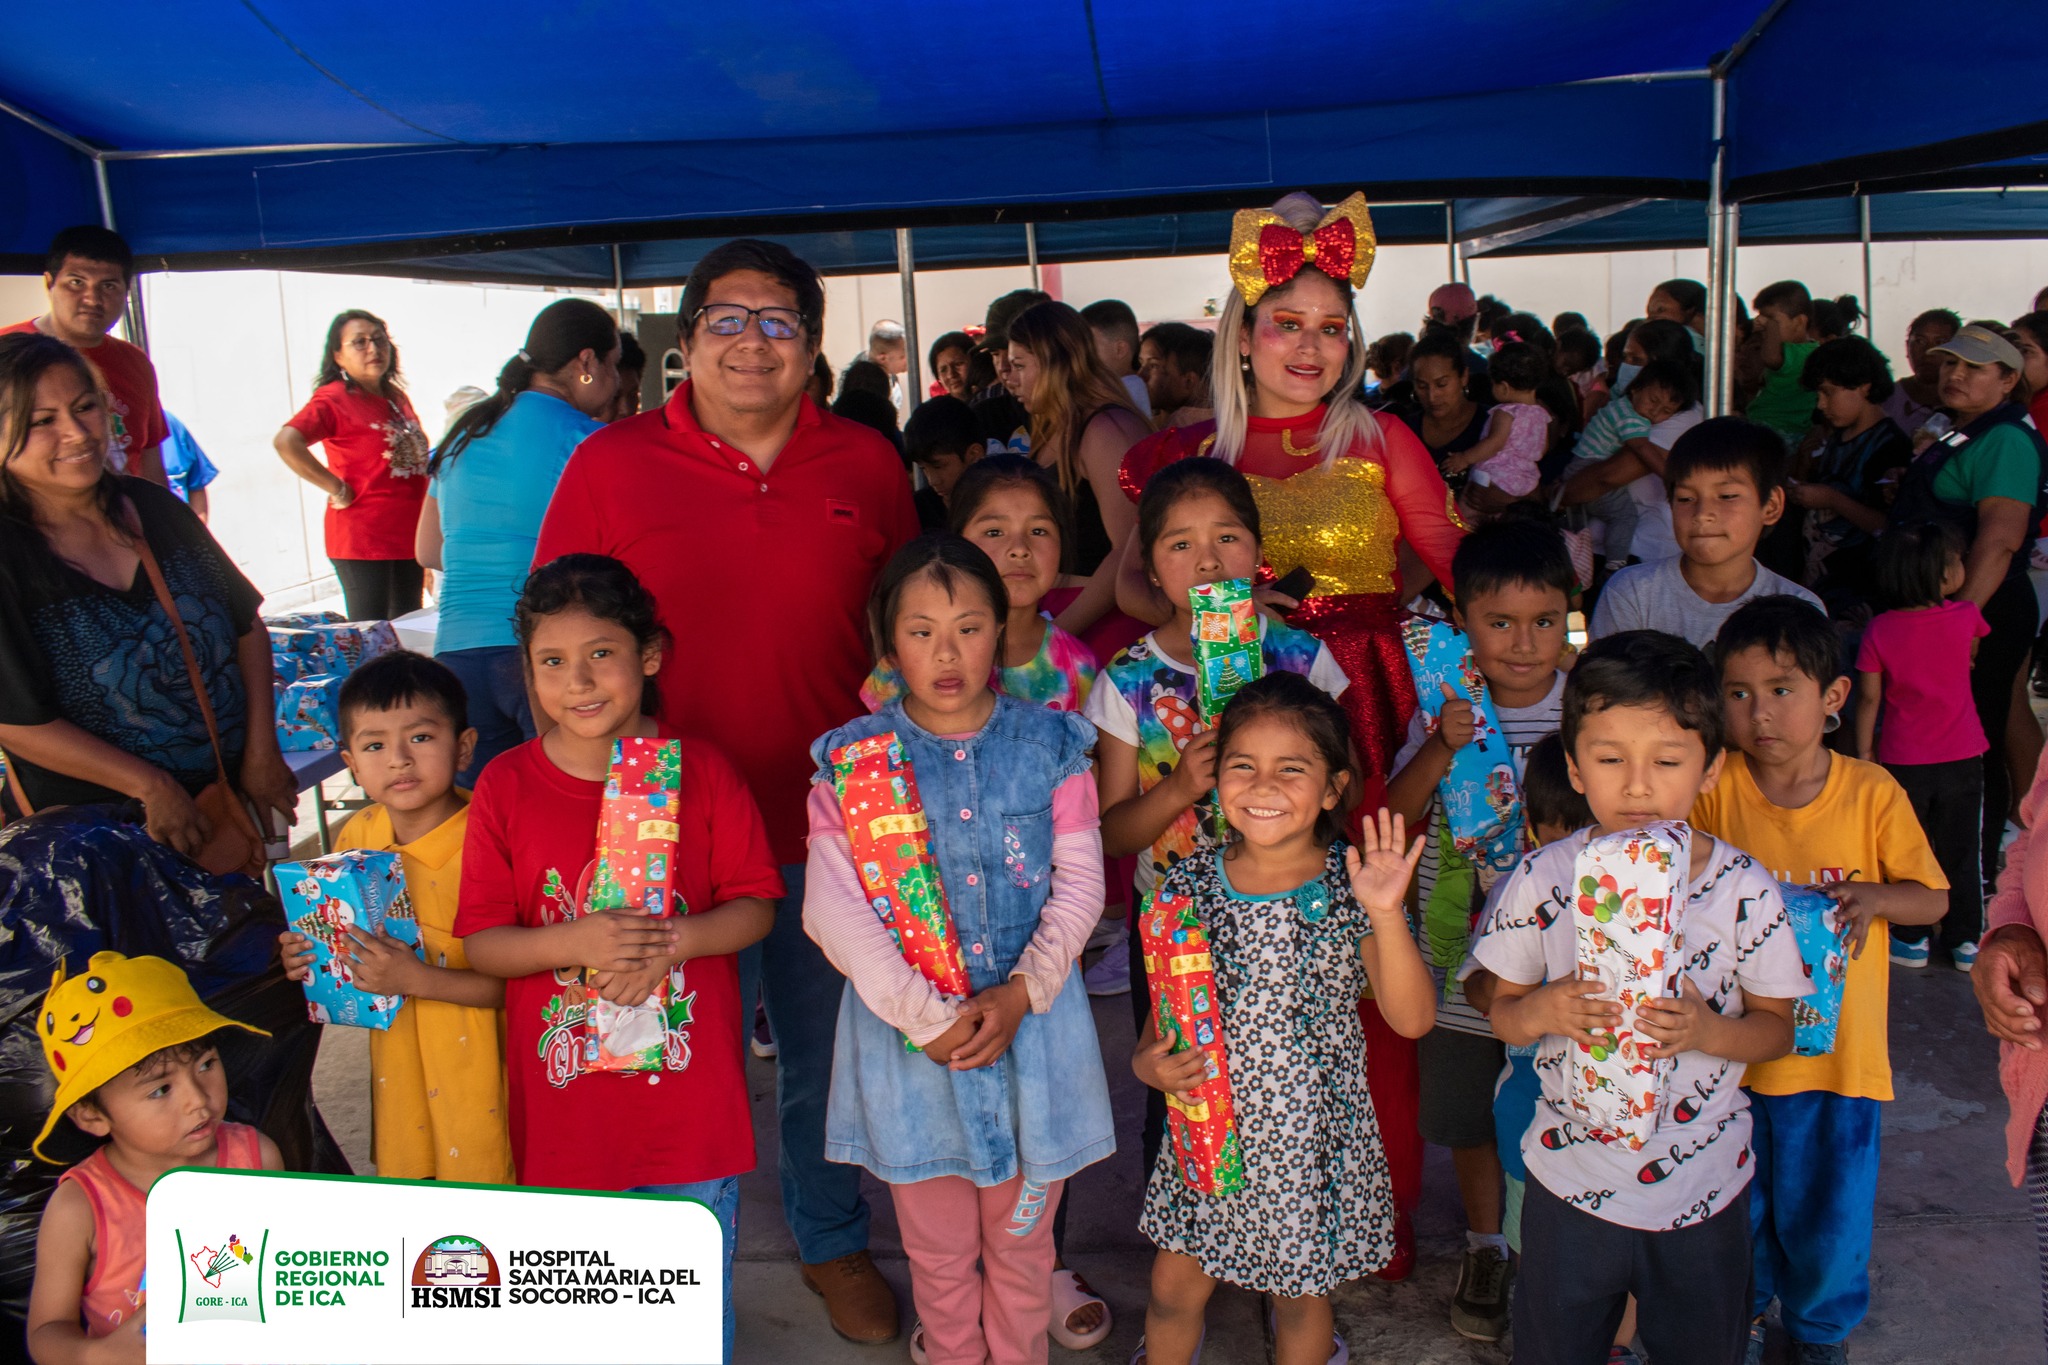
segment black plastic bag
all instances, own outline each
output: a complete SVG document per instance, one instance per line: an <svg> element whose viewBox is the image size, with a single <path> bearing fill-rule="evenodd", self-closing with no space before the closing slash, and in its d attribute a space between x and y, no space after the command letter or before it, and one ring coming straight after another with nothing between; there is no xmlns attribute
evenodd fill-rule
<svg viewBox="0 0 2048 1365"><path fill-rule="evenodd" d="M146 835L132 807L73 806L50 810L0 829L0 1312L8 1321L0 1333L0 1357L20 1349L40 1215L62 1169L90 1152L97 1142L61 1122L43 1147L63 1165L37 1159L29 1148L48 1113L55 1089L34 1030L38 1010L59 960L77 973L98 950L164 957L183 968L203 1001L225 1016L269 1030L269 1039L227 1029L218 1038L229 1087L228 1118L258 1127L280 1145L287 1169L346 1174L350 1169L317 1112L310 1087L321 1027L309 1021L302 989L283 975L276 941L286 925L280 905L266 890L241 876L213 877Z"/></svg>

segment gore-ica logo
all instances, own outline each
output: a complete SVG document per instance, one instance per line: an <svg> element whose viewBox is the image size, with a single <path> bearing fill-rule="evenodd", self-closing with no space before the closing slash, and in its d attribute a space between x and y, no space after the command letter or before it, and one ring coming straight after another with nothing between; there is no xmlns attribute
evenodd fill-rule
<svg viewBox="0 0 2048 1365"><path fill-rule="evenodd" d="M489 1248L476 1238L451 1234L429 1244L414 1261L409 1286L411 1308L464 1308L499 1307L501 1302L500 1273L498 1262Z"/></svg>

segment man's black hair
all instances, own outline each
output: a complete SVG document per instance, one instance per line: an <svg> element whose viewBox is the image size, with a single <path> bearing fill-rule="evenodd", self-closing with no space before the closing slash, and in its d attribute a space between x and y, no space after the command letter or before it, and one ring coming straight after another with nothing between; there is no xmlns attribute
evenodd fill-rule
<svg viewBox="0 0 2048 1365"><path fill-rule="evenodd" d="M59 274L67 258L74 256L87 261L119 266L126 281L132 282L135 274L133 253L123 237L111 229L95 224L80 224L61 229L52 238L45 261L45 273L53 278Z"/></svg>
<svg viewBox="0 0 2048 1365"><path fill-rule="evenodd" d="M466 691L458 676L437 659L405 649L382 654L352 671L343 683L336 707L342 747L348 748L354 716L363 711L388 711L404 705L431 705L439 708L450 721L457 736L469 728Z"/></svg>
<svg viewBox="0 0 2048 1365"><path fill-rule="evenodd" d="M678 313L679 329L686 346L694 330L698 314L707 305L712 286L721 278L740 271L755 271L769 276L796 294L796 307L812 345L820 343L826 299L823 284L815 268L780 243L744 237L721 244L702 256L686 281Z"/></svg>
<svg viewBox="0 0 2048 1365"><path fill-rule="evenodd" d="M1561 734L1568 752L1575 753L1578 730L1586 717L1612 707L1655 706L1663 708L1680 728L1699 734L1710 762L1725 749L1725 722L1717 676L1701 650L1681 637L1654 630L1633 630L1606 636L1589 644L1569 673L1562 702Z"/></svg>
<svg viewBox="0 0 2048 1365"><path fill-rule="evenodd" d="M1825 688L1842 674L1840 640L1828 617L1806 600L1785 593L1757 597L1739 607L1722 625L1715 640L1715 658L1723 665L1737 651L1761 647L1774 658L1789 657L1800 671Z"/></svg>

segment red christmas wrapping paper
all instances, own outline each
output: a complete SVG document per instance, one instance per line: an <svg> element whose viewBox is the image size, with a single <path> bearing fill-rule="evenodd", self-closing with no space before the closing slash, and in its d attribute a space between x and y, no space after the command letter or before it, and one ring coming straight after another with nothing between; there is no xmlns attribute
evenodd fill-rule
<svg viewBox="0 0 2048 1365"><path fill-rule="evenodd" d="M1174 1053L1199 1046L1207 1057L1206 1078L1195 1088L1196 1103L1190 1105L1173 1093L1166 1094L1169 1136L1177 1169L1185 1184L1199 1192L1221 1198L1240 1190L1245 1180L1242 1148L1235 1128L1233 1103L1209 943L1190 899L1167 893L1150 899L1141 907L1138 923L1140 943L1159 1036L1175 1040Z"/></svg>
<svg viewBox="0 0 2048 1365"><path fill-rule="evenodd" d="M680 742L630 736L616 741L600 809L596 862L586 904L587 911L642 910L653 917L688 912L672 880L679 835L676 812L680 782ZM671 1024L669 1017L675 979L674 971L645 1002L637 1005L613 1003L591 993L583 1041L583 1071L648 1071L661 1069Z"/></svg>
<svg viewBox="0 0 2048 1365"><path fill-rule="evenodd" d="M954 930L930 840L930 832L913 771L894 732L884 732L831 750L828 758L856 869L871 908L888 928L903 958L945 997L959 999L973 994L959 938Z"/></svg>

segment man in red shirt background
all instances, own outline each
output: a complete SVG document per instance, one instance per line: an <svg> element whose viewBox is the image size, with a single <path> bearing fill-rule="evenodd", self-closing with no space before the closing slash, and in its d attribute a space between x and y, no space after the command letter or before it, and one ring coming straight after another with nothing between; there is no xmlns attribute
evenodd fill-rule
<svg viewBox="0 0 2048 1365"><path fill-rule="evenodd" d="M894 449L873 430L821 411L803 394L820 346L825 293L815 270L780 244L743 238L707 252L684 287L678 328L690 376L662 407L612 424L584 439L563 471L539 535L536 566L570 552L600 552L624 561L654 596L673 641L658 678L662 721L723 746L752 790L787 887L769 937L758 949L760 990L777 1046L781 1186L807 1285L824 1296L834 1329L851 1340L882 1343L899 1334L895 1299L866 1252L869 1215L856 1168L823 1159L826 1109L843 979L804 932L801 921L811 742L864 710L857 692L873 663L866 625L866 598L883 565L919 528L908 481ZM743 990L753 965L741 960ZM741 1024L751 1026L751 992Z"/></svg>
<svg viewBox="0 0 2048 1365"><path fill-rule="evenodd" d="M157 375L146 351L109 334L125 313L133 270L132 252L120 234L96 225L77 225L60 230L52 240L43 277L50 309L45 315L0 329L0 334L38 332L60 339L84 354L100 375L109 394L117 423L110 424L109 456L116 469L167 486L160 450L169 433L158 395Z"/></svg>

